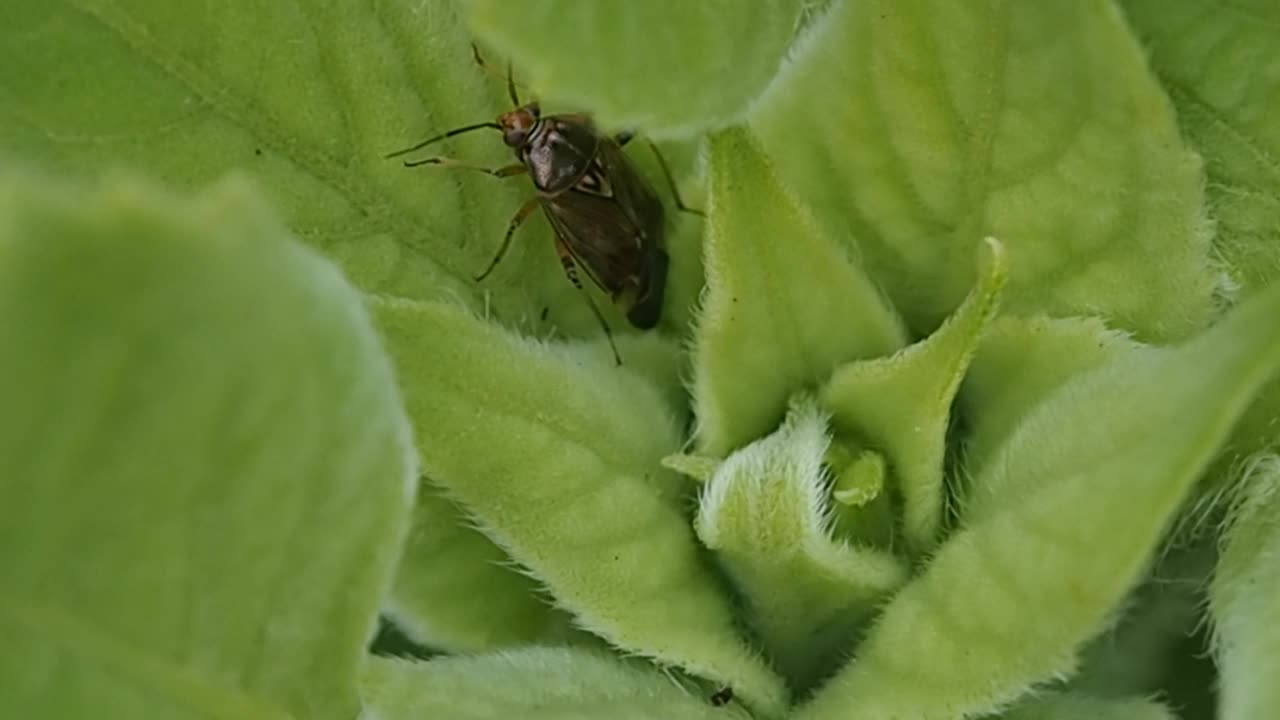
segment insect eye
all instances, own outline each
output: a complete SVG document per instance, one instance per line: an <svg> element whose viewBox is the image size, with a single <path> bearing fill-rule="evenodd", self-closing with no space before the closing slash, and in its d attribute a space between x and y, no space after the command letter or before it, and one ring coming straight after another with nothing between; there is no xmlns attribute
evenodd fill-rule
<svg viewBox="0 0 1280 720"><path fill-rule="evenodd" d="M504 141L508 146L517 147L525 143L528 132L523 128L509 127L504 129Z"/></svg>

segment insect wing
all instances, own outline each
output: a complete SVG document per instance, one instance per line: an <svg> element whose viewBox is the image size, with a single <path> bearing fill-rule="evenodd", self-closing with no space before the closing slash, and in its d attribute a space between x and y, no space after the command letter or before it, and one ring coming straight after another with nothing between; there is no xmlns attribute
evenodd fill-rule
<svg viewBox="0 0 1280 720"><path fill-rule="evenodd" d="M605 138L601 140L597 150L596 165L609 180L613 196L634 227L638 228L642 242L646 250L660 246L664 227L664 208L651 185L636 169L621 147L613 140Z"/></svg>
<svg viewBox="0 0 1280 720"><path fill-rule="evenodd" d="M635 283L633 278L642 271L645 259L635 226L613 199L570 190L543 202L543 208L555 232L595 284L612 295L616 295Z"/></svg>

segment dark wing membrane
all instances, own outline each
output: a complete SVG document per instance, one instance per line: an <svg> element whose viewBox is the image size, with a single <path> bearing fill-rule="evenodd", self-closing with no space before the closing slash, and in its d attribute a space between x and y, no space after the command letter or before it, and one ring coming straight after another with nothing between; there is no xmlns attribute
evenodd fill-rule
<svg viewBox="0 0 1280 720"><path fill-rule="evenodd" d="M630 286L635 286L645 270L647 255L640 229L614 198L569 190L552 199L544 200L542 206L553 228L575 258L596 284L609 293L615 295Z"/></svg>
<svg viewBox="0 0 1280 720"><path fill-rule="evenodd" d="M661 246L664 226L664 209L655 192L644 176L638 172L621 147L610 138L601 138L597 150L597 161L609 177L615 198L634 226L640 229L647 244L655 248Z"/></svg>

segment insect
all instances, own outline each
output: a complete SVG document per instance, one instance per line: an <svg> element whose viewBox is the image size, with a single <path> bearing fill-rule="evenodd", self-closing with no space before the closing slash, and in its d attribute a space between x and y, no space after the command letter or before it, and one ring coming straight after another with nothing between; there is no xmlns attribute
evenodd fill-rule
<svg viewBox="0 0 1280 720"><path fill-rule="evenodd" d="M664 249L665 211L652 188L622 150L633 137L629 132L610 137L598 131L587 114L575 113L542 116L538 102L521 103L509 64L505 82L514 109L501 113L494 122L483 122L456 128L387 155L388 159L415 152L445 139L484 128L501 131L504 143L513 150L518 162L498 168L477 167L441 155L402 162L407 168L430 164L480 171L499 178L529 175L537 193L522 204L511 219L494 258L474 280L483 281L505 257L515 232L539 206L554 230L556 250L565 275L578 290L584 289L576 268L580 265L594 284L624 305L629 323L642 330L652 329L660 319L670 258ZM681 202L667 163L655 145L650 143L680 210L702 215ZM583 294L611 344L616 363L622 363L608 325L589 295ZM474 59L485 69L485 63L473 44Z"/></svg>

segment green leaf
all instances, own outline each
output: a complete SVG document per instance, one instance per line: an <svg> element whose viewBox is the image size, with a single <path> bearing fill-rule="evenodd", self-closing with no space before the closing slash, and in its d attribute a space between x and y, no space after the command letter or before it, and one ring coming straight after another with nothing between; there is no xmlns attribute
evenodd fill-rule
<svg viewBox="0 0 1280 720"><path fill-rule="evenodd" d="M821 393L823 405L830 410L835 429L869 444L886 455L902 500L902 530L910 546L918 552L929 551L940 535L944 502L943 467L951 404L987 323L994 317L1007 273L1003 245L988 238L989 262L978 284L953 316L930 337L889 357L849 363L837 369Z"/></svg>
<svg viewBox="0 0 1280 720"><path fill-rule="evenodd" d="M1258 388L1280 368L1280 283L1236 309L1213 328L1179 349L1150 349L1076 378L1040 405L977 478L961 529L939 548L924 573L897 594L859 650L857 661L841 671L796 717L800 720L828 718L948 718L992 712L1040 683L1074 670L1079 647L1093 636L1140 577L1180 505Z"/></svg>
<svg viewBox="0 0 1280 720"><path fill-rule="evenodd" d="M570 335L595 335L600 329L576 290L563 277L545 220L535 216L517 234L511 253L483 285L471 280L494 255L511 215L534 192L525 179L498 180L480 173L434 167L408 169L383 155L439 132L490 118L509 106L503 83L477 68L456 0L338 4L307 0L286 5L238 0L181 7L162 0L125 0L114 2L13 2L0 26L0 155L72 175L94 175L118 165L140 170L180 186L199 187L233 169L253 175L296 234L334 259L361 290L402 297L459 301L533 335L553 326ZM510 152L496 133L478 133L440 144L438 152L491 168L512 162ZM545 306L551 309L546 324L538 319Z"/></svg>
<svg viewBox="0 0 1280 720"><path fill-rule="evenodd" d="M383 608L406 634L417 643L443 652L464 653L529 644L561 642L573 638L568 615L556 610L535 581L515 568L506 553L472 524L462 511L429 482L422 482L419 489L411 527L391 592Z"/></svg>
<svg viewBox="0 0 1280 720"><path fill-rule="evenodd" d="M640 128L663 135L685 134L729 124L739 118L777 73L801 15L802 0L775 0L745 4L731 0L704 0L694 3L669 0L577 2L573 0L545 0L533 3L513 3L502 0L473 0L473 25L478 34L511 56L517 69L534 88L556 100L591 111L607 128Z"/></svg>
<svg viewBox="0 0 1280 720"><path fill-rule="evenodd" d="M1235 507L1218 566L1210 591L1210 608L1215 625L1215 655L1221 671L1219 717L1223 720L1241 720L1276 716L1280 711L1280 690L1273 681L1280 673L1280 607L1276 601L1280 594L1280 495L1280 457L1268 455L1257 459L1246 475L1239 502Z"/></svg>
<svg viewBox="0 0 1280 720"><path fill-rule="evenodd" d="M739 705L714 706L707 697L681 687L668 675L602 654L563 648L530 648L504 653L416 662L371 658L360 677L367 717L388 720L413 720L435 718L454 720L594 720L605 717L620 720L750 720L750 715Z"/></svg>
<svg viewBox="0 0 1280 720"><path fill-rule="evenodd" d="M624 363L629 349L622 344L623 367L615 367L607 347L596 345L588 357L580 347L563 348L520 339L451 306L385 300L373 304L401 376L414 379L404 390L427 475L447 490L513 558L545 585L560 606L575 614L577 623L622 649L734 688L739 698L765 712L774 714L784 703L781 683L735 634L727 599L703 564L684 509L684 482L659 463L680 445L680 431L659 389Z"/></svg>
<svg viewBox="0 0 1280 720"><path fill-rule="evenodd" d="M782 428L730 455L711 477L703 492L695 527L701 541L714 551L747 604L751 623L771 659L796 690L803 691L821 679L833 660L849 648L852 629L909 576L906 564L889 552L833 540L823 463L828 444L827 419L812 401L803 401L794 406Z"/></svg>
<svg viewBox="0 0 1280 720"><path fill-rule="evenodd" d="M828 450L825 461L833 476L831 486L833 517L833 534L837 538L879 546L891 546L895 540L896 510L887 488L888 469L884 456L879 452L858 447L846 437L834 438Z"/></svg>
<svg viewBox="0 0 1280 720"><path fill-rule="evenodd" d="M837 363L891 353L906 342L897 318L876 289L833 240L821 230L805 207L780 181L750 131L739 128L721 132L710 138L710 200L705 255L707 293L695 338L693 391L700 451L721 457L772 430L781 421L792 393L825 381Z"/></svg>
<svg viewBox="0 0 1280 720"><path fill-rule="evenodd" d="M0 179L0 480L0 638L0 716L55 718L349 718L356 710L355 674L404 535L414 488L410 434L391 374L360 300L332 265L292 241L246 182L229 182L194 200L174 196L120 178L93 192L62 190L28 177Z"/></svg>
<svg viewBox="0 0 1280 720"><path fill-rule="evenodd" d="M1280 127L1273 121L1280 111L1280 48L1273 39L1280 22L1280 6L1269 0L1247 0L1229 3L1207 0L1187 0L1174 4L1144 0L1123 0L1131 23L1151 49L1151 64L1174 103L1184 133L1205 158L1206 195L1216 226L1214 246L1242 295L1247 296L1280 277L1280 162ZM1280 447L1280 382L1273 383L1241 422L1225 465L1258 450Z"/></svg>
<svg viewBox="0 0 1280 720"><path fill-rule="evenodd" d="M1205 587L1217 557L1210 538L1206 542L1163 552L1160 560L1144 583L1131 594L1116 621L1081 651L1080 671L1067 683L1071 690L1106 697L1130 695L1162 695L1167 701L1179 682L1178 675L1189 660L1188 645L1196 655L1203 655L1203 649L1198 647L1197 629L1204 626ZM1211 682L1183 688L1183 695L1198 692L1209 695Z"/></svg>
<svg viewBox="0 0 1280 720"><path fill-rule="evenodd" d="M360 286L415 296L435 296L442 291L473 296L457 247L481 228L466 231L459 221L465 214L501 214L502 194L488 194L479 179L407 171L380 156L436 125L491 114L480 75L474 71L459 22L440 0L431 1L434 42L423 43L425 23L406 6L386 3L378 12L346 6L251 4L236 1L180 8L157 0L80 3L59 1L13 4L0 35L0 146L2 150L75 175L125 164L179 184L196 187L234 168L252 172L301 236L338 258ZM419 91L438 98L424 119ZM450 268L424 255L424 243L438 259L451 256ZM485 238L502 237L497 216ZM496 84L487 99L499 97Z"/></svg>
<svg viewBox="0 0 1280 720"><path fill-rule="evenodd" d="M1164 705L1144 698L1102 698L1072 693L1052 693L1045 696L1017 704L1014 708L997 716L1001 720L1177 720L1176 716Z"/></svg>
<svg viewBox="0 0 1280 720"><path fill-rule="evenodd" d="M958 409L968 422L965 437L965 462L972 470L982 468L996 449L1011 435L1026 415L1055 390L1076 375L1099 367L1139 347L1127 334L1109 329L1097 318L1062 318L1005 316L994 321L983 336L957 398Z"/></svg>
<svg viewBox="0 0 1280 720"><path fill-rule="evenodd" d="M1280 278L1280 166L1274 159L1280 155L1280 128L1273 120L1280 111L1280 48L1274 40L1280 21L1280 6L1270 0L1243 0L1229 3L1218 0L1184 0L1173 4L1157 0L1121 0L1129 21L1150 50L1151 66L1175 105L1182 130L1205 159L1206 197L1215 222L1214 246L1246 295Z"/></svg>
<svg viewBox="0 0 1280 720"><path fill-rule="evenodd" d="M868 273L880 280L914 331L929 332L960 303L974 276L968 259L985 236L1000 237L1008 246L1011 272L1005 308L1021 314L1096 315L1147 340L1179 339L1205 326L1217 276L1210 268L1199 162L1182 144L1169 102L1145 66L1143 53L1109 0L1033 3L1004 0L956 3L949 0L845 0L820 21L814 35L764 98L752 123L778 162L780 172L815 208L820 219L837 233L851 231L863 252Z"/></svg>

